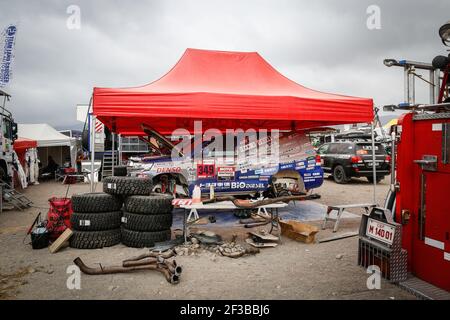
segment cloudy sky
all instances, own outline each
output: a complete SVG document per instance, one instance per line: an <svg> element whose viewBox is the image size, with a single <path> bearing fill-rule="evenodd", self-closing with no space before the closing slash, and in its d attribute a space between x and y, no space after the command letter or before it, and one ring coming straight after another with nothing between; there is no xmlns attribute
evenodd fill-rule
<svg viewBox="0 0 450 320"><path fill-rule="evenodd" d="M2 30L10 23L18 25L12 81L4 90L14 96L9 105L18 123L34 123L45 122L60 128L77 126L75 111L76 104L88 103L94 86L105 87L137 86L151 82L166 73L178 60L187 47L194 48L245 51L257 51L277 69L291 79L305 86L322 91L373 98L377 105L403 102L403 77L401 69L384 67L383 58L402 58L431 62L434 56L446 53L437 33L440 26L450 19L450 2L446 0L411 1L405 0L388 1L370 0L339 1L261 0L208 0L91 1L60 0L20 1L0 0L0 26ZM81 11L81 27L78 31L67 28L67 7L77 5ZM371 5L377 5L380 9L381 29L368 30L366 9ZM419 99L426 98L426 88L418 91Z"/></svg>

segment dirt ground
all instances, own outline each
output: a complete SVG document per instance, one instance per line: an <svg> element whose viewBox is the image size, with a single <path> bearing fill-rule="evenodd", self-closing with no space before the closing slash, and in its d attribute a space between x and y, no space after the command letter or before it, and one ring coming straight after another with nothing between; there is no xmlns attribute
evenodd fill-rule
<svg viewBox="0 0 450 320"><path fill-rule="evenodd" d="M53 255L47 249L32 250L28 239L24 240L25 233L38 212L46 214L49 196L64 196L67 187L53 181L27 188L25 194L34 201L34 207L24 211L4 211L0 216L0 299L415 299L412 295L383 280L380 290L368 290L366 283L368 275L364 269L357 266L357 237L319 244L303 244L283 237L282 244L275 248L263 249L261 253L236 259L218 256L206 251L192 255L175 257L177 261L183 268L180 284L170 285L159 272L145 271L123 274L91 276L81 275L81 289L67 289L68 276L67 269L76 257L81 257L86 264L91 266L120 264L122 260L146 251L118 245L110 248L91 250L82 250L67 248ZM372 202L372 185L362 179L355 179L347 185L338 185L327 178L323 186L316 191L323 196L318 201L324 204L338 204ZM240 228L226 229L206 226L200 228L216 231L227 239L234 233L238 234L240 242L244 240L247 229ZM359 228L359 218L341 220L339 233L355 231ZM377 200L382 205L389 183L387 179L377 186ZM87 192L90 187L86 184L71 185L69 194ZM328 229L318 232L317 239L331 236L332 232Z"/></svg>

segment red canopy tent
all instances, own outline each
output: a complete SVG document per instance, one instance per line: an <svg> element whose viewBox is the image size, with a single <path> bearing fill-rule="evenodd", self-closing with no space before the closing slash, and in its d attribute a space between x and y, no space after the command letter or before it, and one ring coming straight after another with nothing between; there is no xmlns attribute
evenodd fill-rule
<svg viewBox="0 0 450 320"><path fill-rule="evenodd" d="M94 88L93 97L93 114L108 127L117 133L132 135L144 134L140 125L144 123L164 134L169 134L178 128L184 128L192 132L194 120L202 120L202 129L215 128L222 130L231 129L265 128L269 129L292 130L349 123L371 122L373 117L373 103L372 99L331 94L308 89L283 76L256 52L233 52L187 49L179 61L168 73L158 80L140 87L124 88Z"/></svg>
<svg viewBox="0 0 450 320"><path fill-rule="evenodd" d="M35 140L28 139L19 137L19 138L14 141L14 146L13 144L14 149L17 153L17 151L25 150L31 148L37 148L37 141Z"/></svg>
<svg viewBox="0 0 450 320"><path fill-rule="evenodd" d="M28 149L33 148L37 148L37 141L35 140L28 139L19 137L19 138L14 141L13 147L17 154L18 158L22 165L24 165L25 161L25 154L27 150Z"/></svg>

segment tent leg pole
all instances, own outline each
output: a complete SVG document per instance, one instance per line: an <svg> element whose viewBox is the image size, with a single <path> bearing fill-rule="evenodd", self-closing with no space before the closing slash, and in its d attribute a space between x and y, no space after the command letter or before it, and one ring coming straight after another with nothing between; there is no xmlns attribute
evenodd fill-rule
<svg viewBox="0 0 450 320"><path fill-rule="evenodd" d="M94 171L95 151L95 128L96 116L91 114L90 138L91 158L91 168L90 177L91 175L90 182L90 193L94 192Z"/></svg>
<svg viewBox="0 0 450 320"><path fill-rule="evenodd" d="M118 145L119 161L119 165L122 165L122 136L120 133L118 136Z"/></svg>
<svg viewBox="0 0 450 320"><path fill-rule="evenodd" d="M377 185L376 178L376 167L375 144L375 138L374 134L375 126L375 121L372 121L371 135L372 145L372 160L373 180L373 204L376 204L376 183Z"/></svg>
<svg viewBox="0 0 450 320"><path fill-rule="evenodd" d="M113 132L111 133L112 141L112 172L111 172L113 177L114 176L115 160L116 160L115 157L115 133Z"/></svg>

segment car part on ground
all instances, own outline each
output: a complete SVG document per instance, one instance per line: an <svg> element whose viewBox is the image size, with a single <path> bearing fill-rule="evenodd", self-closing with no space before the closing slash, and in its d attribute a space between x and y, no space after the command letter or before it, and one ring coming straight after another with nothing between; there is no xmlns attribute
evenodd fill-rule
<svg viewBox="0 0 450 320"><path fill-rule="evenodd" d="M134 257L127 259L122 262L126 263L125 262L135 261L147 258L156 257L160 257L166 259L168 259L176 255L175 251L173 250L168 250L166 251L161 253L157 252L153 252L151 251L147 253Z"/></svg>
<svg viewBox="0 0 450 320"><path fill-rule="evenodd" d="M259 249L251 246L246 243L241 244L237 244L234 242L230 242L232 243L225 243L218 247L219 253L223 256L225 256L231 258L237 258L241 257L245 255L253 255L261 252L260 251Z"/></svg>
<svg viewBox="0 0 450 320"><path fill-rule="evenodd" d="M189 197L189 184L185 177L181 174L173 173L168 173L166 174L162 174L158 175L152 179L154 186L153 191L157 193L170 194L174 194L178 197Z"/></svg>
<svg viewBox="0 0 450 320"><path fill-rule="evenodd" d="M173 217L172 213L154 214L149 215L145 214L141 214L126 212L125 211L122 219L123 225L126 229L136 231L158 231L170 229L173 221Z"/></svg>
<svg viewBox="0 0 450 320"><path fill-rule="evenodd" d="M110 194L117 195L127 196L138 195L150 195L153 186L151 178L147 177L143 178L137 177L111 177L106 177L103 181L103 191Z"/></svg>
<svg viewBox="0 0 450 320"><path fill-rule="evenodd" d="M159 231L155 231L147 232L128 230L122 226L121 233L122 243L127 246L132 247L141 248L146 247L148 248L153 247L156 242L168 241L171 237L171 231L170 229Z"/></svg>
<svg viewBox="0 0 450 320"><path fill-rule="evenodd" d="M139 196L141 195L130 196L125 199L124 206L125 211L132 213L151 215L152 214L167 214L172 213L173 207L172 202L173 198L171 195L163 194L153 193L147 196Z"/></svg>
<svg viewBox="0 0 450 320"><path fill-rule="evenodd" d="M191 241L193 237L194 238L197 239L200 243L208 245L217 244L222 244L223 240L221 236L212 232L208 231L198 231L197 233L191 234Z"/></svg>
<svg viewBox="0 0 450 320"><path fill-rule="evenodd" d="M72 196L72 205L73 211L78 212L108 212L119 211L122 207L123 202L121 198L110 194L97 192L99 193L91 193L77 194Z"/></svg>
<svg viewBox="0 0 450 320"><path fill-rule="evenodd" d="M74 231L72 236L70 239L70 245L72 248L85 249L93 249L107 247L115 245L120 243L121 235L121 229L112 229L114 230L96 231Z"/></svg>
<svg viewBox="0 0 450 320"><path fill-rule="evenodd" d="M122 211L114 211L112 212L83 213L77 212L73 213L70 220L73 230L82 231L99 231L115 229L119 228L121 224Z"/></svg>
<svg viewBox="0 0 450 320"><path fill-rule="evenodd" d="M271 204L279 202L287 202L296 200L300 201L313 199L317 199L317 195L313 194L309 194L311 195L306 195L286 196L274 198L260 200L251 202L252 201L246 200L237 199L232 196L221 196L210 199L203 200L202 203L204 204L223 201L232 201L235 206L242 209L256 208L262 206Z"/></svg>
<svg viewBox="0 0 450 320"><path fill-rule="evenodd" d="M177 264L175 260L166 260L176 255L172 250L164 254L148 254L133 258L123 261L121 266L100 266L96 268L87 267L79 257L74 260L74 264L78 266L83 273L91 275L124 273L141 270L154 270L163 273L167 281L172 284L176 284L179 283L179 279L182 272L182 267Z"/></svg>
<svg viewBox="0 0 450 320"><path fill-rule="evenodd" d="M115 166L113 170L113 176L127 176L127 167L125 166Z"/></svg>

